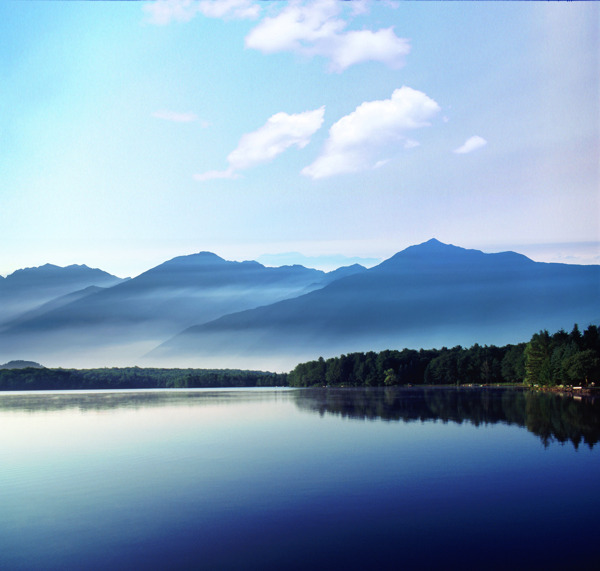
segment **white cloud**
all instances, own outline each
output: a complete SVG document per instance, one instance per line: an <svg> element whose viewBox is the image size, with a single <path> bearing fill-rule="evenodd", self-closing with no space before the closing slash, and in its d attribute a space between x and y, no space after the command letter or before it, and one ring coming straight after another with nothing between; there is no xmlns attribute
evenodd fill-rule
<svg viewBox="0 0 600 571"><path fill-rule="evenodd" d="M229 164L235 169L245 169L260 163L271 160L288 148L295 145L301 148L307 146L311 136L323 125L324 107L314 110L292 115L282 112L273 115L264 126L253 132L243 135L237 147L228 157Z"/></svg>
<svg viewBox="0 0 600 571"><path fill-rule="evenodd" d="M371 60L385 63L391 67L400 67L404 62L404 58L410 51L409 41L396 36L392 27L375 31L367 30L356 30L346 31L347 22L337 17L343 4L335 0L318 0L311 3L291 2L275 16L264 18L248 35L245 42L247 47L266 53L290 51L309 56L319 55L330 59L330 70L340 72L354 64Z"/></svg>
<svg viewBox="0 0 600 571"><path fill-rule="evenodd" d="M246 38L246 46L267 53L272 53L280 51L299 51L303 46L303 41L308 44L326 40L341 31L345 25L343 21L335 19L339 9L336 2L329 0L324 0L307 6L294 2L289 4L275 16L264 18L249 34Z"/></svg>
<svg viewBox="0 0 600 571"><path fill-rule="evenodd" d="M153 117L174 122L179 122L183 123L194 122L198 121L198 116L193 113L186 113L176 112L168 110L160 110L152 113ZM206 122L202 122L202 126L204 127L208 126Z"/></svg>
<svg viewBox="0 0 600 571"><path fill-rule="evenodd" d="M236 19L253 19L259 16L260 7L252 0L157 0L153 2L142 6L147 15L147 21L152 24L159 25L166 25L173 21L182 22L188 22L198 14L213 18Z"/></svg>
<svg viewBox="0 0 600 571"><path fill-rule="evenodd" d="M255 131L243 135L240 140L236 149L231 152L227 158L230 167L224 171L213 171L195 176L195 180L207 180L217 178L233 178L237 176L236 171L250 168L262 163L270 161L290 147L295 146L302 148L308 144L312 135L322 126L324 114L324 106L318 109L307 111L296 114L278 113L269 118L265 124Z"/></svg>
<svg viewBox="0 0 600 571"><path fill-rule="evenodd" d="M288 3L274 3L283 7L276 15L264 18L246 37L246 46L267 53L290 51L309 56L322 56L330 60L330 70L340 72L355 64L368 61L380 61L393 68L401 67L410 49L409 40L396 36L392 27L376 30L346 30L347 22L338 16L344 3L337 0L315 0L306 3L299 0L293 0ZM174 22L188 22L199 14L212 18L233 19L255 19L259 17L262 5L254 0L157 0L143 5L147 22L157 25L164 25ZM349 3L352 16L357 17L368 11L368 2L364 0Z"/></svg>
<svg viewBox="0 0 600 571"><path fill-rule="evenodd" d="M356 172L381 165L380 154L383 150L389 153L389 144L399 143L405 148L416 147L418 143L407 137L407 132L430 125L429 120L441 110L438 104L422 92L404 86L394 91L390 99L379 101L364 102L351 113L338 121L330 128L329 135L321 154L313 163L302 170L302 174L317 179L344 173Z"/></svg>
<svg viewBox="0 0 600 571"><path fill-rule="evenodd" d="M355 64L371 60L383 62L393 68L400 67L404 61L404 56L409 53L410 47L407 40L396 36L392 27L374 32L369 30L351 31L337 37L331 48L332 70L341 71Z"/></svg>
<svg viewBox="0 0 600 571"><path fill-rule="evenodd" d="M469 153L483 147L483 146L487 145L487 141L483 138L479 136L473 136L467 139L463 145L453 151L455 153L460 154L464 154Z"/></svg>

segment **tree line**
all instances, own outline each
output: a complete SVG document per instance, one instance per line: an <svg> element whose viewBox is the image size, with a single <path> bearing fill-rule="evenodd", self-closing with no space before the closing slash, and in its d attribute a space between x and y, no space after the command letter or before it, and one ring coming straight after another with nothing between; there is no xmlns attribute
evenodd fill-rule
<svg viewBox="0 0 600 571"><path fill-rule="evenodd" d="M551 335L545 330L533 335L529 343L509 344L501 347L476 344L468 348L411 349L358 352L327 359L320 358L316 360L298 364L289 374L227 369L168 369L152 368L52 369L40 368L0 369L0 390L59 390L165 388L196 388L286 386L299 387L322 386L365 386L498 384L505 383L545 386L568 385L589 385L600 381L600 334L597 326L591 325L582 333L576 324L570 333L561 330Z"/></svg>
<svg viewBox="0 0 600 571"><path fill-rule="evenodd" d="M129 367L128 368L72 369L56 369L36 368L8 369L0 370L0 390L69 390L163 388L203 388L281 386L287 384L287 375L267 372L226 369L222 370L188 369L169 369Z"/></svg>
<svg viewBox="0 0 600 571"><path fill-rule="evenodd" d="M550 386L564 384L576 384L587 385L598 380L600 373L600 337L597 326L591 325L582 334L576 324L570 333L561 330L551 336L546 330L533 335L529 343L509 344L501 347L476 344L468 348L458 346L451 348L413 350L409 349L374 352L358 352L327 359L321 357L317 360L299 364L288 375L288 385L297 387L320 386L369 386L478 384L513 383Z"/></svg>
<svg viewBox="0 0 600 571"><path fill-rule="evenodd" d="M551 336L546 330L535 333L525 349L525 384L544 386L571 385L578 384L584 386L600 381L600 333L597 326L589 326L582 334L576 324L570 334L561 330Z"/></svg>

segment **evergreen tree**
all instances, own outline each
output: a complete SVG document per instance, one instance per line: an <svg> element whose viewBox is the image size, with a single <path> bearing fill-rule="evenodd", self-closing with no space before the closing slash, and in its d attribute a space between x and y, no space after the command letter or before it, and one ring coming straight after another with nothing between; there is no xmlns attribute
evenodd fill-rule
<svg viewBox="0 0 600 571"><path fill-rule="evenodd" d="M531 385L543 385L550 384L550 337L548 331L544 330L537 334L534 334L532 338L525 348L526 365L525 366L525 383Z"/></svg>

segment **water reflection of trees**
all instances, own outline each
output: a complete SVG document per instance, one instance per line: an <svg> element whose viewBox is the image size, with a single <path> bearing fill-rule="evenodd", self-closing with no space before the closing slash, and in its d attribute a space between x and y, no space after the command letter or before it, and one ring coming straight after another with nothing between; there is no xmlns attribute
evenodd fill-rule
<svg viewBox="0 0 600 571"><path fill-rule="evenodd" d="M582 441L592 448L600 439L600 400L514 389L492 388L391 388L347 389L337 388L305 389L295 393L296 403L299 408L322 414L332 414L353 419L413 422L417 421L468 422L476 426L497 423L512 424L524 427L539 437L546 446L554 440L562 443L571 442L576 449Z"/></svg>
<svg viewBox="0 0 600 571"><path fill-rule="evenodd" d="M245 390L151 391L128 392L42 393L0 394L0 412L10 410L32 412L78 409L82 411L148 407L221 405L293 399L299 408L324 415L331 414L353 419L413 422L419 421L468 422L476 426L499 423L522 426L539 437L546 446L554 440L563 443L570 442L577 448L582 441L591 448L600 440L600 399L534 392L512 388L409 388L388 387L384 388L313 388L290 390L249 389Z"/></svg>

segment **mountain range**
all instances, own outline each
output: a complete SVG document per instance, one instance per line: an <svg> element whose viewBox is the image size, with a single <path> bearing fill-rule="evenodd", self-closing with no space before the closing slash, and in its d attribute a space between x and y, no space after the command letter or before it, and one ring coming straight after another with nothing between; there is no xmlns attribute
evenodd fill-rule
<svg viewBox="0 0 600 571"><path fill-rule="evenodd" d="M42 304L55 300L60 297L91 287L110 287L126 280L117 277L101 270L90 268L85 265L71 265L63 268L49 263L39 267L21 269L0 280L0 325L5 324L14 318L18 317L31 310L38 309Z"/></svg>
<svg viewBox="0 0 600 571"><path fill-rule="evenodd" d="M523 341L540 329L571 328L576 322L583 326L600 320L600 267L540 263L513 252L490 254L449 245L433 240L405 249L369 270L356 264L327 273L301 266L266 267L254 261L232 262L208 252L174 258L128 281L84 266L57 267L22 270L0 281L0 301L9 305L0 311L0 360L30 359L56 366L134 365L263 368L288 371L300 361L354 351L479 344L502 344ZM11 299L26 298L28 303L12 304Z"/></svg>
<svg viewBox="0 0 600 571"><path fill-rule="evenodd" d="M81 267L54 268L53 284L61 295L47 302L49 286L43 281L47 266L27 270L30 280L26 287L29 303L19 315L10 312L10 318L0 322L0 354L9 358L35 354L38 361L60 363L73 362L75 356L78 363L127 364L136 363L149 351L167 339L192 325L209 321L226 314L271 303L312 291L344 276L364 271L364 267L357 265L341 268L329 273L300 266L266 267L254 261L238 262L227 261L208 251L177 257L147 271L132 279L124 280L111 276L115 284L111 287L100 287L93 282L105 284L103 272L88 269L88 282L76 282L73 274L80 273ZM38 306L32 301L40 283ZM0 293L10 306L11 298L0 289ZM16 272L0 283L14 281ZM75 288L74 284L86 286L69 293L64 292Z"/></svg>

